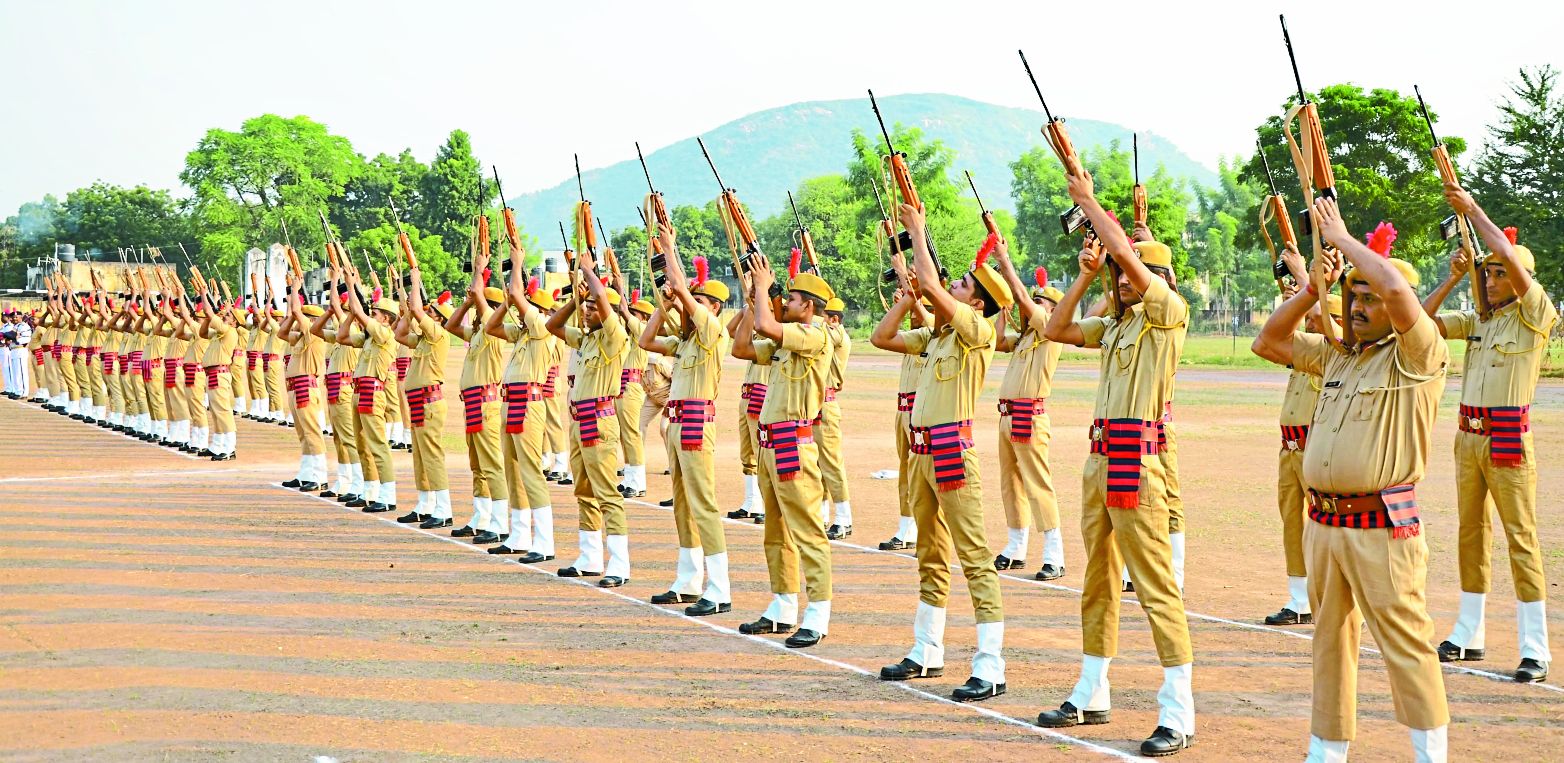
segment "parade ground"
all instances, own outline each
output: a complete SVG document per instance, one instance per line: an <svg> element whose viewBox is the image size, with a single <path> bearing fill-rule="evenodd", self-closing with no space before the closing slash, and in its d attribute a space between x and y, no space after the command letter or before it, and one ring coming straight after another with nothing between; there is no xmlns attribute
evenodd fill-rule
<svg viewBox="0 0 1564 763"><path fill-rule="evenodd" d="M833 544L835 599L830 635L812 650L787 650L779 638L738 634L770 601L759 525L727 522L735 605L731 613L698 619L646 602L672 581L677 548L659 439L647 433L649 493L626 503L634 570L627 586L609 590L554 576L573 554L575 508L567 486L553 489L562 559L530 568L440 531L422 531L279 486L297 468L298 444L292 429L241 420L236 462L202 461L10 400L0 400L6 466L0 493L0 759L21 761L132 760L339 761L506 760L1084 760L1129 759L1156 723L1161 672L1143 614L1126 593L1110 724L1051 731L1033 726L1038 711L1058 707L1078 677L1081 643L1078 593L1084 559L1079 530L1080 478L1097 369L1084 353L1067 355L1054 380L1052 465L1063 521L1068 572L1049 584L1032 580L1040 558L1003 576L1008 694L971 706L944 699L965 679L973 644L972 611L961 576L953 576L945 677L904 683L878 681L878 667L899 660L910 646L919 580L910 554L876 550L896 529L895 484L870 475L897 466L891 443L897 361L858 342L841 399L855 519L854 535ZM1258 622L1287 601L1275 492L1277 411L1287 373L1283 369L1185 366L1179 373L1176 409L1188 543L1187 607L1195 652L1196 760L1297 760L1309 733L1311 627L1266 627ZM1502 532L1496 528L1486 661L1445 667L1451 761L1533 761L1556 755L1564 722L1564 677L1525 686L1507 679L1517 661L1513 591ZM1457 609L1455 485L1451 454L1461 379L1452 376L1445 390L1426 481L1418 486L1429 550L1428 599L1438 641L1448 633ZM1544 378L1531 414L1540 466L1538 529L1547 577L1552 642L1564 644L1564 526L1563 521L1564 380ZM1385 667L1366 632L1358 685L1357 761L1406 759L1407 731L1395 721ZM996 355L976 424L991 548L1002 547L1006 530L997 488L995 389L1006 360ZM724 509L742 499L735 435L741 367L728 363L718 402L719 489ZM458 527L469 514L469 473L456 414L445 437ZM401 484L411 486L411 455L395 454ZM462 352L454 348L448 378L458 375Z"/></svg>

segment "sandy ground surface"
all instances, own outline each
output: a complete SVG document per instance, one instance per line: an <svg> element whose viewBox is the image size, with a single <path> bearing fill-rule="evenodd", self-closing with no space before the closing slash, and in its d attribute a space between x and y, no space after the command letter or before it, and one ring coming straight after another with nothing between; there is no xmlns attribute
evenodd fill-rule
<svg viewBox="0 0 1564 763"><path fill-rule="evenodd" d="M441 535L422 532L279 487L298 462L293 430L242 420L238 462L200 461L9 400L0 400L7 468L0 491L0 758L11 760L307 760L315 754L355 761L469 759L521 760L682 759L962 759L1088 760L1129 756L1155 725L1160 672L1145 619L1129 597L1123 608L1121 653L1113 664L1114 722L1055 734L1030 725L1038 710L1058 706L1078 676L1079 480L1095 372L1081 363L1062 368L1049 408L1054 424L1053 468L1064 520L1068 573L1056 586L1030 580L1041 553L1035 533L1027 568L1004 578L1009 694L979 705L957 705L941 699L965 678L975 636L963 582L954 576L944 678L907 684L882 684L874 673L909 647L918 580L910 556L871 550L896 529L895 489L869 474L896 465L890 442L895 365L864 356L843 392L856 533L834 546L835 600L831 634L819 647L802 652L734 631L769 601L759 526L726 524L734 582L734 613L696 620L645 602L672 581L677 546L669 512L653 505L668 494L663 455L652 437L649 495L628 505L634 568L631 584L611 592L555 577L556 563L527 568ZM1268 628L1257 623L1286 601L1274 497L1275 417L1285 378L1281 372L1192 370L1181 373L1178 412L1189 549L1187 603L1196 655L1197 744L1182 760L1302 759L1310 709L1310 628ZM1486 661L1443 673L1455 722L1450 732L1451 760L1561 760L1564 679L1527 687L1500 679L1516 662L1512 589L1501 536L1496 539ZM1440 639L1453 623L1458 595L1451 446L1459 379L1450 380L1429 477L1419 488L1430 549L1429 600ZM1365 635L1354 760L1407 759L1407 735L1395 721L1383 664ZM1539 523L1546 558L1553 643L1564 650L1564 523L1559 522L1564 465L1544 458ZM718 451L722 503L733 508L742 498L734 438L740 368L725 372L718 414L725 433ZM1533 415L1539 452L1556 454L1564 443L1564 387L1549 382ZM446 435L458 523L469 513L457 415ZM566 487L555 489L561 555L570 555L575 513ZM992 476L996 422L990 386L976 434ZM987 494L989 543L1003 545L1003 514L993 487ZM405 508L414 502L409 454L396 453Z"/></svg>

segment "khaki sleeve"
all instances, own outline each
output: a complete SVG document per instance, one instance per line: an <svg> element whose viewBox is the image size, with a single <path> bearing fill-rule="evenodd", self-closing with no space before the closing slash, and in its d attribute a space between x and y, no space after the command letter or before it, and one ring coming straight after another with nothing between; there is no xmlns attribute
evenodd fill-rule
<svg viewBox="0 0 1564 763"><path fill-rule="evenodd" d="M776 342L767 338L762 338L756 337L753 341L753 347L756 357L754 361L756 365L768 366L770 365L777 346Z"/></svg>
<svg viewBox="0 0 1564 763"><path fill-rule="evenodd" d="M675 337L662 336L654 340L654 344L658 346L665 354L672 355L677 353L681 343L679 339Z"/></svg>
<svg viewBox="0 0 1564 763"><path fill-rule="evenodd" d="M1519 298L1521 316L1539 331L1545 334L1549 334L1558 317L1557 309L1549 300L1548 296L1540 283L1533 280L1531 288Z"/></svg>
<svg viewBox="0 0 1564 763"><path fill-rule="evenodd" d="M570 325L566 325L565 330L564 344L573 349L579 348L585 334L580 328Z"/></svg>
<svg viewBox="0 0 1564 763"><path fill-rule="evenodd" d="M612 357L622 356L626 348L629 334L624 320L616 313L610 313L609 317L604 322L600 331L605 332L602 341L602 347L605 354Z"/></svg>
<svg viewBox="0 0 1564 763"><path fill-rule="evenodd" d="M442 326L427 315L420 315L417 322L423 336L432 342L441 340L447 332Z"/></svg>
<svg viewBox="0 0 1564 763"><path fill-rule="evenodd" d="M1028 328L1035 332L1040 337L1045 336L1045 330L1048 319L1048 315L1041 309L1033 310L1032 317L1028 323Z"/></svg>
<svg viewBox="0 0 1564 763"><path fill-rule="evenodd" d="M373 343L381 345L390 345L394 340L394 334L390 329L376 321L370 321L369 328L369 338Z"/></svg>
<svg viewBox="0 0 1564 763"><path fill-rule="evenodd" d="M1438 330L1432 318L1423 313L1419 313L1418 319L1408 331L1400 334L1396 350L1405 370L1414 374L1431 374L1447 364L1449 356L1448 346Z"/></svg>
<svg viewBox="0 0 1564 763"><path fill-rule="evenodd" d="M969 347L989 346L993 344L995 332L992 324L969 305L958 305L956 310L951 320L951 325L954 331L964 344Z"/></svg>
<svg viewBox="0 0 1564 763"><path fill-rule="evenodd" d="M1465 339L1471 335L1476 326L1477 318L1475 311L1449 311L1437 313L1437 319L1444 327L1446 335L1449 339Z"/></svg>
<svg viewBox="0 0 1564 763"><path fill-rule="evenodd" d="M507 341L513 343L519 341L522 335L522 329L520 325L506 322L501 325Z"/></svg>
<svg viewBox="0 0 1564 763"><path fill-rule="evenodd" d="M537 311L529 311L522 324L525 329L525 333L528 338L535 340L541 340L552 336L547 327L547 318ZM517 333L518 339L522 332L519 327ZM567 334L569 329L567 326Z"/></svg>
<svg viewBox="0 0 1564 763"><path fill-rule="evenodd" d="M1330 347L1323 335L1298 332L1293 335L1292 348L1292 366L1295 370L1318 377L1323 377Z"/></svg>
<svg viewBox="0 0 1564 763"><path fill-rule="evenodd" d="M782 325L781 347L802 356L811 357L820 355L829 348L829 339L825 331L819 328L798 323L787 323Z"/></svg>
<svg viewBox="0 0 1564 763"><path fill-rule="evenodd" d="M1088 348L1096 348L1101 346L1101 342L1106 333L1117 321L1113 318L1103 316L1099 317L1088 317L1078 321L1077 325L1082 332L1084 341L1082 346Z"/></svg>
<svg viewBox="0 0 1564 763"><path fill-rule="evenodd" d="M1167 327L1175 326L1188 322L1189 308L1184 299L1164 281L1159 277L1154 277L1142 300L1144 312L1147 319L1158 326Z"/></svg>
<svg viewBox="0 0 1564 763"><path fill-rule="evenodd" d="M920 328L898 332L898 336L908 350L907 354L915 355L923 353L927 348L931 334L930 330L926 328Z"/></svg>

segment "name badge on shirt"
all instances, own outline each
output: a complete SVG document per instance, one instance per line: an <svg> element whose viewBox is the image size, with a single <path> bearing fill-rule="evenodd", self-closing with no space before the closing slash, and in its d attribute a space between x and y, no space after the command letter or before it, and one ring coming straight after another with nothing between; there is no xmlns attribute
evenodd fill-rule
<svg viewBox="0 0 1564 763"><path fill-rule="evenodd" d="M1341 387L1343 383L1339 380L1333 380L1325 383L1324 387L1332 389Z"/></svg>

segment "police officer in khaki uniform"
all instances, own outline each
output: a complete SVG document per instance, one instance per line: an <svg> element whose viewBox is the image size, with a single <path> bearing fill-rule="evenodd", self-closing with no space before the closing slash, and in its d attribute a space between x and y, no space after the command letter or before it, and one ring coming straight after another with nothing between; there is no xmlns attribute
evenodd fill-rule
<svg viewBox="0 0 1564 763"><path fill-rule="evenodd" d="M999 390L1000 431L998 435L1001 497L1006 514L1007 544L995 560L997 569L1021 569L1025 567L1030 527L1035 523L1043 537L1043 560L1034 579L1051 581L1064 575L1064 554L1057 501L1052 483L1049 449L1051 441L1051 423L1046 407L1062 345L1047 340L1043 332L1050 314L1062 297L1061 291L1048 285L1047 270L1040 267L1035 271L1036 286L1027 291L1008 255L1007 246L996 247L997 266L1013 293L1029 297L1015 301L1021 328L1018 336L1008 336L1004 320L999 321L998 351L1012 353Z"/></svg>
<svg viewBox="0 0 1564 763"><path fill-rule="evenodd" d="M1542 286L1534 280L1535 260L1529 249L1516 243L1516 228L1499 229L1463 188L1446 186L1446 195L1455 211L1467 217L1491 250L1480 266L1488 311L1435 312L1473 264L1462 249L1452 262L1450 277L1423 302L1446 338L1467 340L1455 452L1459 513L1458 561L1462 588L1459 617L1450 635L1438 648L1441 661L1483 660L1485 653L1485 603L1490 584L1491 515L1496 508L1506 537L1517 600L1517 627L1521 661L1513 676L1520 682L1544 681L1551 658L1546 621L1546 588L1536 521L1537 456L1530 431L1530 411L1541 366L1558 313Z"/></svg>
<svg viewBox="0 0 1564 763"><path fill-rule="evenodd" d="M284 370L287 401L294 418L301 451L300 464L294 479L283 483L283 487L293 487L305 492L319 491L327 481L327 468L324 438L321 425L322 404L321 377L325 367L326 343L313 331L315 323L320 323L323 329L326 318L324 309L317 305L303 303L299 290L301 284L290 275L289 283L290 295L287 301L287 311L277 328L277 333L289 347L289 357Z"/></svg>
<svg viewBox="0 0 1564 763"><path fill-rule="evenodd" d="M547 418L545 437L545 475L552 482L563 484L573 484L573 478L570 474L568 434L570 427L569 402L569 381L565 372L565 365L570 359L570 350L563 341L551 334L549 339L550 357L550 366L542 388ZM558 290L548 295L553 306L546 311L550 316L560 308Z"/></svg>
<svg viewBox="0 0 1564 763"><path fill-rule="evenodd" d="M484 328L492 313L506 310L505 295L500 289L487 285L489 258L488 251L477 250L473 253L472 276L465 299L445 322L445 329L467 342L459 384L464 420L464 436L472 478L473 510L469 522L451 532L453 537L470 537L489 528L489 516L497 500L508 507L510 490L504 453L505 423L502 398L504 366L511 347L503 338L489 334ZM470 311L473 316L471 327L465 320Z"/></svg>
<svg viewBox="0 0 1564 763"><path fill-rule="evenodd" d="M1278 459L1277 500L1282 527L1282 543L1288 582L1288 601L1281 610L1264 618L1263 623L1273 626L1313 623L1308 593L1307 565L1303 545L1303 536L1307 518L1308 489L1303 480L1303 456L1322 384L1318 377L1292 367L1289 374L1279 418L1281 437ZM1295 283L1286 287L1282 296L1289 299L1301 288L1295 284L1308 284L1308 273L1302 257L1288 246L1280 256L1292 274ZM1305 330L1317 334L1322 332L1320 313L1314 309L1305 318ZM1328 296L1329 315L1339 326L1341 318L1341 299L1333 294Z"/></svg>
<svg viewBox="0 0 1564 763"><path fill-rule="evenodd" d="M388 388L395 385L395 338L391 327L401 310L395 301L382 297L366 307L361 299L362 283L357 273L350 273L347 303L351 317L340 325L337 332L338 341L362 349L354 373L356 428L360 459L364 469L364 486L358 499L349 501L344 505L372 513L391 511L396 507L397 494L386 420L399 414L391 405Z"/></svg>
<svg viewBox="0 0 1564 763"><path fill-rule="evenodd" d="M1388 258L1393 235L1371 234L1371 249L1346 230L1334 199L1320 198L1311 212L1322 238L1340 249L1352 266L1344 298L1352 342L1338 347L1323 336L1296 332L1301 319L1339 274L1342 264L1328 252L1313 264L1309 290L1288 300L1268 321L1254 344L1256 352L1267 360L1321 376L1323 383L1304 458L1304 479L1310 491L1309 518L1304 540L1316 629L1313 641L1313 698L1308 761L1345 761L1349 744L1355 735L1356 684L1361 626L1365 620L1388 669L1397 720L1410 728L1415 760L1442 763L1446 760L1448 709L1425 598L1427 546L1422 534L1414 485L1423 478L1450 354L1434 320L1424 313L1416 298L1417 271L1407 262Z"/></svg>
<svg viewBox="0 0 1564 763"><path fill-rule="evenodd" d="M423 298L420 269L414 264L409 266L410 285L401 293L403 310L393 331L398 344L411 350L409 368L404 385L406 403L409 409L415 488L419 497L412 511L396 520L400 523L425 523L435 520L434 527L449 527L452 519L449 490L449 480L442 437L448 407L444 393L445 367L450 345L450 334L444 329L443 322L455 312L449 305L451 292L443 292L433 305L426 305Z"/></svg>
<svg viewBox="0 0 1564 763"><path fill-rule="evenodd" d="M1168 247L1155 241L1133 244L1095 198L1091 176L1084 172L1069 177L1069 195L1085 212L1111 260L1118 314L1073 320L1076 309L1104 263L1104 250L1091 243L1079 256L1081 271L1044 327L1047 339L1084 347L1100 347L1102 355L1089 456L1082 473L1082 533L1087 555L1082 597L1083 657L1080 679L1061 708L1040 713L1038 725L1053 727L1108 723L1110 714L1108 666L1117 651L1120 586L1115 574L1125 563L1150 624L1164 676L1158 695L1158 728L1140 745L1143 755L1170 755L1190 746L1193 740L1192 653L1181 594L1175 583L1163 462L1158 457L1158 427L1173 392L1173 380L1187 329L1189 307L1170 286L1172 255Z"/></svg>
<svg viewBox="0 0 1564 763"><path fill-rule="evenodd" d="M637 498L645 495L645 443L640 424L642 411L645 401L645 390L641 383L647 362L647 352L634 341L642 332L654 308L635 291L630 299L622 300L619 311L626 324L626 330L632 339L621 372L620 392L615 404L620 430L623 470L622 478L617 488L625 498ZM621 275L616 289L624 295L626 286L625 280Z"/></svg>
<svg viewBox="0 0 1564 763"><path fill-rule="evenodd" d="M491 554L519 554L518 563L535 564L555 559L551 490L544 468L549 400L542 395L555 360L557 341L547 327L548 311L554 307L552 295L542 290L534 278L523 285L522 253L513 250L507 296L510 306L515 308L518 319L515 323L505 322L509 309L490 313L484 327L491 338L513 348L504 369L503 451L508 494L490 504L495 519L503 524L505 504L510 504L509 531L503 544L488 549ZM601 550L600 535L593 533L590 538L577 537ZM481 532L474 543L485 540Z"/></svg>
<svg viewBox="0 0 1564 763"><path fill-rule="evenodd" d="M913 516L910 495L910 461L909 438L911 429L910 418L915 403L918 384L927 361L927 352L903 354L899 371L894 429L894 449L898 458L897 489L899 515L897 532L888 540L879 542L879 550L900 550L915 548L918 536L917 525ZM932 319L918 300L909 305L907 312L910 328L896 332L896 340L904 345L917 344L927 346ZM899 286L894 296L896 303L909 293L905 286ZM896 253L900 271L905 269Z"/></svg>
<svg viewBox="0 0 1564 763"><path fill-rule="evenodd" d="M209 397L201 362L208 350L210 342L201 331L196 316L197 311L203 309L206 301L203 296L197 294L194 307L186 294L181 296L182 311L177 316L180 320L177 329L186 343L181 362L186 406L190 421L188 438L182 451L193 454L206 450L210 446L211 419L209 415Z"/></svg>
<svg viewBox="0 0 1564 763"><path fill-rule="evenodd" d="M758 471L759 452L757 431L757 421L764 404L769 368L751 360L745 362L745 374L742 381L738 418L739 458L745 490L744 500L740 508L727 512L727 517L733 519L750 519L757 523L764 522L765 504L760 495ZM736 336L738 324L744 319L745 311L738 311L727 327L730 336Z"/></svg>
<svg viewBox="0 0 1564 763"><path fill-rule="evenodd" d="M995 328L989 321L1012 305L1012 292L1002 276L983 261L988 255L981 253L968 274L947 288L941 287L938 269L928 248L923 210L904 204L900 208L901 222L911 237L916 278L932 307L932 333L915 335L915 340L898 342L898 329L915 298L905 292L876 329L871 342L885 350L927 356L910 419L908 491L918 529L920 599L914 620L914 646L903 660L880 669L881 680L902 680L943 675L946 605L949 593L952 545L966 580L977 622L977 644L970 678L951 694L956 701L978 701L1006 693L1003 653L1004 622L998 574L984 533L981 483L971 428L977 402L995 346Z"/></svg>
<svg viewBox="0 0 1564 763"><path fill-rule="evenodd" d="M240 364L237 355L233 364L234 402L242 416L254 420L260 420L271 402L265 397L264 350L264 314L253 302L248 307L248 324L236 324L236 331L240 332L237 350L242 349L245 362ZM259 301L259 294L251 298Z"/></svg>
<svg viewBox="0 0 1564 763"><path fill-rule="evenodd" d="M337 461L336 481L331 489L320 493L323 498L334 498L344 504L360 500L364 487L364 476L357 431L356 400L353 372L359 361L360 350L347 342L338 340L338 328L351 321L343 307L350 286L341 280L342 274L333 266L328 284L328 311L330 324L317 321L310 330L329 345L325 369L325 397Z"/></svg>
<svg viewBox="0 0 1564 763"><path fill-rule="evenodd" d="M583 294L574 294L547 322L548 330L575 350L579 370L570 388L571 438L571 465L580 515L580 554L573 564L558 571L564 577L603 574L600 587L619 587L630 580L630 555L622 495L617 489L620 433L614 403L620 385L622 365L628 353L629 340L624 320L616 310L621 296L601 282L591 250L576 254ZM579 309L583 326L566 325ZM605 564L602 551L606 545L608 559Z"/></svg>
<svg viewBox="0 0 1564 763"><path fill-rule="evenodd" d="M231 304L214 304L217 300L209 288L201 323L197 333L209 341L202 360L211 421L210 443L208 447L214 461L233 460L236 456L236 430L233 411L231 366L239 339L237 327L240 318Z"/></svg>
<svg viewBox="0 0 1564 763"><path fill-rule="evenodd" d="M825 314L825 328L830 339L832 356L825 395L817 425L816 438L820 450L822 479L825 485L825 494L821 509L822 521L829 524L826 536L834 541L852 535L852 516L846 468L842 450L842 411L837 399L845 383L846 367L851 354L851 339L842 322L846 304L838 297L827 302ZM834 518L831 510L834 504Z"/></svg>
<svg viewBox="0 0 1564 763"><path fill-rule="evenodd" d="M823 399L831 359L830 340L819 322L827 302L836 295L822 278L811 273L793 274L780 303L780 316L774 313L770 292L775 276L763 256L755 256L745 314L734 337L733 354L767 368L765 402L756 419L759 483L766 514L764 544L773 600L758 620L739 626L744 634L789 633L797 623L798 631L786 638L785 645L796 648L814 646L828 633L831 607L831 550L818 511L824 495L812 425ZM799 571L801 566L809 600L800 622L798 615Z"/></svg>
<svg viewBox="0 0 1564 763"><path fill-rule="evenodd" d="M709 279L703 258L696 258L697 280L692 284L686 279L672 231L658 231L666 257L666 293L639 336L639 345L650 352L674 357L675 363L667 407L670 431L665 439L672 476L674 521L680 546L675 579L667 592L651 597L654 604L694 603L684 611L689 616L706 616L730 611L732 602L725 537L716 496L716 396L728 337L720 315L730 291L724 283ZM678 335L662 336L666 315L677 310L683 317Z"/></svg>

